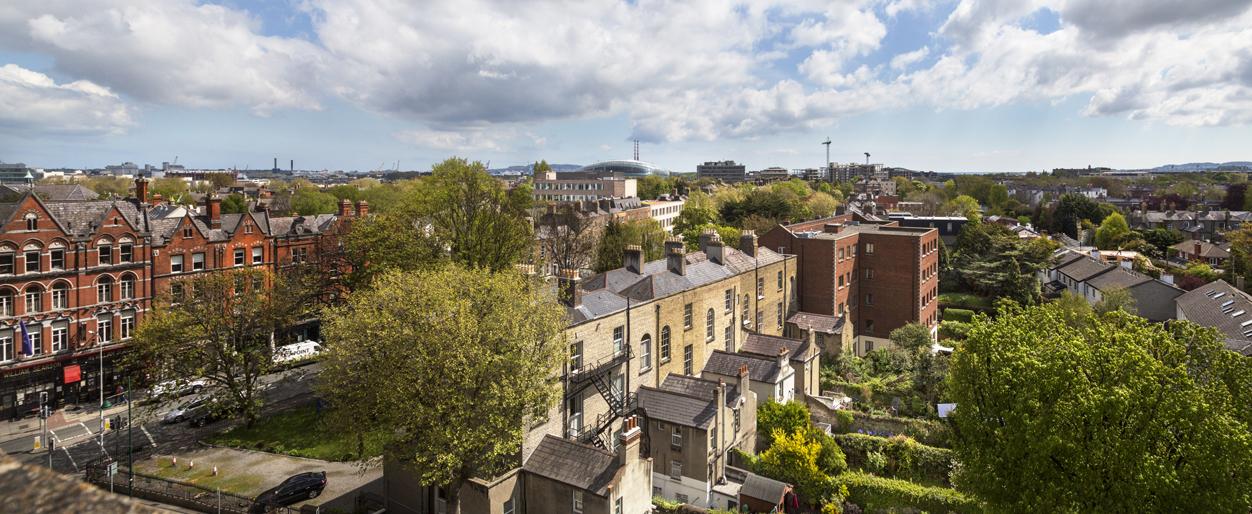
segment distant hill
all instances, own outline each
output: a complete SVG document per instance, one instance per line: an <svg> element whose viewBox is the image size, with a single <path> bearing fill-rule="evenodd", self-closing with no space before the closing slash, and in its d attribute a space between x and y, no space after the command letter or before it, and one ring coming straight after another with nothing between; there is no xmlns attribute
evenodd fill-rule
<svg viewBox="0 0 1252 514"><path fill-rule="evenodd" d="M1159 166L1150 170L1154 172L1193 172L1216 171L1252 171L1252 162L1248 161L1232 161L1222 163L1204 162L1200 162L1180 164L1174 164Z"/></svg>
<svg viewBox="0 0 1252 514"><path fill-rule="evenodd" d="M516 165L503 168L490 169L489 172L494 175L505 174L527 174L531 173L533 164L526 164L522 165ZM572 164L550 164L553 171L560 172L575 171L582 168L584 165Z"/></svg>

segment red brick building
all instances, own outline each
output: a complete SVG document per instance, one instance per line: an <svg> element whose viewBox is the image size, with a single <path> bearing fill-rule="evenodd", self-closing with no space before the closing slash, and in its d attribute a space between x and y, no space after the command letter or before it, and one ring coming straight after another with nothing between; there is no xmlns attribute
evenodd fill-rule
<svg viewBox="0 0 1252 514"><path fill-rule="evenodd" d="M852 350L859 356L890 343L888 336L891 331L911 322L922 323L934 330L937 325L938 265L938 232L932 228L899 227L896 222L873 221L849 215L835 217L776 227L760 238L763 246L797 256L800 311L845 317L844 327L851 327L854 335Z"/></svg>
<svg viewBox="0 0 1252 514"><path fill-rule="evenodd" d="M98 402L101 367L106 394L114 391L121 382L118 358L156 297L186 276L242 267L278 267L313 261L326 252L351 217L369 212L366 204L341 206L339 214L304 217L271 217L264 211L222 215L219 197L208 196L202 209L147 203L147 180L138 179L135 198L124 200L99 200L94 193L76 186L37 186L23 190L0 189L0 417L17 417L37 407L41 392L54 404Z"/></svg>

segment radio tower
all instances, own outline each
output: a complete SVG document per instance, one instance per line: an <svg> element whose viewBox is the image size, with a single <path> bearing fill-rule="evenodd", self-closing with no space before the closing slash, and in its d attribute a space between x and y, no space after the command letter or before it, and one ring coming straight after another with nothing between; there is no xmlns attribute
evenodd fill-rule
<svg viewBox="0 0 1252 514"><path fill-rule="evenodd" d="M633 140L634 144L634 148L633 159L636 161L640 160L639 159L639 142L638 138Z"/></svg>

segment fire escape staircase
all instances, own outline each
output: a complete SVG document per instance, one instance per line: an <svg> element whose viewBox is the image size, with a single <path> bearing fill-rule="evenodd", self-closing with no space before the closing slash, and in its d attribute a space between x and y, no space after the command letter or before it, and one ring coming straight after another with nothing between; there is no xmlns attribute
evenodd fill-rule
<svg viewBox="0 0 1252 514"><path fill-rule="evenodd" d="M633 356L630 347L626 347L612 356L590 365L573 368L567 376L568 387L565 395L567 399L580 393L589 386L595 387L609 407L609 411L598 415L594 425L581 430L576 436L579 441L607 449L611 447L611 427L615 421L628 415L635 410L637 403L636 394L622 391L615 391L611 383L612 370L626 362Z"/></svg>

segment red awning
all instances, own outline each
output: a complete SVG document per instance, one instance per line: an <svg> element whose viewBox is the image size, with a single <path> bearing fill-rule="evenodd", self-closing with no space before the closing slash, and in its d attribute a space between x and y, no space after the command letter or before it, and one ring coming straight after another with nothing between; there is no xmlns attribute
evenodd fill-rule
<svg viewBox="0 0 1252 514"><path fill-rule="evenodd" d="M75 364L63 367L64 375L64 384L69 384L79 382L81 379L81 369L80 365Z"/></svg>

